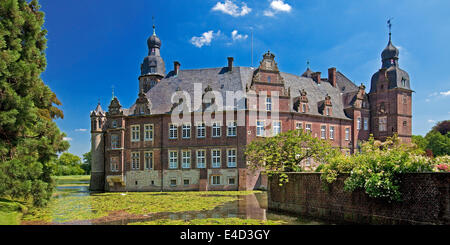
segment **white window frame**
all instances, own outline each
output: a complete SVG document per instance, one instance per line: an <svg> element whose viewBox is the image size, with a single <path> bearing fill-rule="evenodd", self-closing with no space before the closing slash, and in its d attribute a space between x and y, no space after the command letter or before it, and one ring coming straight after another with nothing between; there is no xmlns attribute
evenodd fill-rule
<svg viewBox="0 0 450 245"><path fill-rule="evenodd" d="M131 138L131 142L139 142L140 140L140 125L131 125L131 135L130 133Z"/></svg>
<svg viewBox="0 0 450 245"><path fill-rule="evenodd" d="M228 137L232 137L237 136L237 122L235 121L231 121L227 122L227 135Z"/></svg>
<svg viewBox="0 0 450 245"><path fill-rule="evenodd" d="M303 130L303 122L296 122L296 129L299 130Z"/></svg>
<svg viewBox="0 0 450 245"><path fill-rule="evenodd" d="M228 179L227 184L230 185L236 185L236 177L228 177ZM230 184L230 180L233 179L234 181L234 183L232 184Z"/></svg>
<svg viewBox="0 0 450 245"><path fill-rule="evenodd" d="M281 133L282 131L282 125L281 121L272 121L272 132L273 136L275 136ZM280 125L275 125L278 124Z"/></svg>
<svg viewBox="0 0 450 245"><path fill-rule="evenodd" d="M351 132L349 127L346 127L345 130L345 141L350 141L350 136Z"/></svg>
<svg viewBox="0 0 450 245"><path fill-rule="evenodd" d="M320 136L321 134L321 139L326 139L327 126L325 125L321 125L321 132Z"/></svg>
<svg viewBox="0 0 450 245"><path fill-rule="evenodd" d="M132 152L131 155L131 170L140 170L140 152Z"/></svg>
<svg viewBox="0 0 450 245"><path fill-rule="evenodd" d="M202 149L200 149L196 151L196 158L197 168L206 168L206 150ZM203 162L198 161L201 159L203 159ZM201 155L198 153L200 152L204 153Z"/></svg>
<svg viewBox="0 0 450 245"><path fill-rule="evenodd" d="M112 134L111 137L111 149L120 149L120 142L119 135L117 134Z"/></svg>
<svg viewBox="0 0 450 245"><path fill-rule="evenodd" d="M387 131L387 117L380 117L379 119L378 117L379 125L379 130L380 132L384 132Z"/></svg>
<svg viewBox="0 0 450 245"><path fill-rule="evenodd" d="M369 121L367 117L364 117L364 121L363 119L364 123L364 130L367 130L365 131L369 130L368 125L368 121Z"/></svg>
<svg viewBox="0 0 450 245"><path fill-rule="evenodd" d="M153 151L148 151L144 152L144 168L147 170L153 170L154 166L154 156Z"/></svg>
<svg viewBox="0 0 450 245"><path fill-rule="evenodd" d="M110 171L113 172L118 172L119 170L119 157L115 156L116 157L111 157L110 160Z"/></svg>
<svg viewBox="0 0 450 245"><path fill-rule="evenodd" d="M185 139L190 139L191 137L191 124L189 123L187 123L182 125L182 138Z"/></svg>
<svg viewBox="0 0 450 245"><path fill-rule="evenodd" d="M221 122L213 122L211 126L212 134L211 134L213 138L220 138L221 136Z"/></svg>
<svg viewBox="0 0 450 245"><path fill-rule="evenodd" d="M154 125L152 124L145 124L144 127L144 141L153 141L154 131Z"/></svg>
<svg viewBox="0 0 450 245"><path fill-rule="evenodd" d="M174 150L169 150L168 153L169 165L169 169L177 169L178 167L178 151Z"/></svg>
<svg viewBox="0 0 450 245"><path fill-rule="evenodd" d="M232 149L227 149L227 167L231 168L235 168L237 165L237 149L235 148L230 148Z"/></svg>
<svg viewBox="0 0 450 245"><path fill-rule="evenodd" d="M335 126L329 126L329 138L330 140L334 140L335 132L336 132L335 130Z"/></svg>
<svg viewBox="0 0 450 245"><path fill-rule="evenodd" d="M266 97L265 105L266 111L272 111L272 102L271 97L267 96L269 97Z"/></svg>
<svg viewBox="0 0 450 245"><path fill-rule="evenodd" d="M211 178L211 185L216 185L214 186L221 185L221 176L219 175L212 175ZM218 184L215 180L216 180L215 178L219 178L218 179Z"/></svg>
<svg viewBox="0 0 450 245"><path fill-rule="evenodd" d="M361 117L357 117L357 130L361 130Z"/></svg>
<svg viewBox="0 0 450 245"><path fill-rule="evenodd" d="M169 123L169 139L178 139L178 125L174 123Z"/></svg>
<svg viewBox="0 0 450 245"><path fill-rule="evenodd" d="M256 125L256 136L261 137L265 137L265 121L263 120L257 120ZM262 123L262 125L258 125L261 123Z"/></svg>
<svg viewBox="0 0 450 245"><path fill-rule="evenodd" d="M310 133L312 133L312 124L308 123L306 124L305 125L305 132Z"/></svg>
<svg viewBox="0 0 450 245"><path fill-rule="evenodd" d="M212 149L211 152L211 167L214 168L221 168L221 150L219 149Z"/></svg>
<svg viewBox="0 0 450 245"><path fill-rule="evenodd" d="M182 153L182 168L186 169L191 168L191 150L183 150Z"/></svg>
<svg viewBox="0 0 450 245"><path fill-rule="evenodd" d="M203 122L198 122L196 125L196 134L197 138L206 138L206 124ZM199 134L200 133L202 134Z"/></svg>

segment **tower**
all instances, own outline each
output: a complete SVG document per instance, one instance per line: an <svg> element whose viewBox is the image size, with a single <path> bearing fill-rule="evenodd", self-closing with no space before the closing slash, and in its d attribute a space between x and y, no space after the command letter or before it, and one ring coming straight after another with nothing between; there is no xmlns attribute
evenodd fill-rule
<svg viewBox="0 0 450 245"><path fill-rule="evenodd" d="M94 111L92 111L90 115L91 121L91 151L92 157L91 174L90 185L89 189L92 191L103 191L105 184L105 178L104 147L104 131L106 119L106 116L99 103Z"/></svg>
<svg viewBox="0 0 450 245"><path fill-rule="evenodd" d="M397 133L402 143L407 143L411 142L412 130L412 91L410 87L410 79L407 72L399 68L399 50L393 44L391 38L391 24L388 20L389 30L389 39L387 47L383 50L381 55L382 61L382 67L372 76L371 83L371 89L369 95L371 110L371 132L376 139L383 140Z"/></svg>
<svg viewBox="0 0 450 245"><path fill-rule="evenodd" d="M155 86L161 79L165 77L165 65L164 61L160 55L161 41L157 35L156 36L155 25L153 25L153 35L148 38L147 43L149 51L147 57L145 57L143 62L141 65L141 74L139 77L139 91L143 91L145 93Z"/></svg>

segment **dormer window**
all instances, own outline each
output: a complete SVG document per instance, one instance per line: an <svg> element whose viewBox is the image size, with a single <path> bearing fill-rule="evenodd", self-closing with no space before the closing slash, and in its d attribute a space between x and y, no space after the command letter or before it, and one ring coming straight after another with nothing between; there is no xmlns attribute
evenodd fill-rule
<svg viewBox="0 0 450 245"><path fill-rule="evenodd" d="M305 103L302 103L302 112L306 113L307 111L307 107Z"/></svg>
<svg viewBox="0 0 450 245"><path fill-rule="evenodd" d="M150 73L153 73L151 74L156 73L156 67L152 66L151 68L150 66Z"/></svg>

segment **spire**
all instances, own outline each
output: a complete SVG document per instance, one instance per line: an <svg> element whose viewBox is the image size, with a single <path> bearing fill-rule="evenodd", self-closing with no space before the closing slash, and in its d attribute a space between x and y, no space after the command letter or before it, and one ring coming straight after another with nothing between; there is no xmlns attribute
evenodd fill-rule
<svg viewBox="0 0 450 245"><path fill-rule="evenodd" d="M155 26L154 21L154 16L152 16L152 20L153 30L153 35L156 36Z"/></svg>
<svg viewBox="0 0 450 245"><path fill-rule="evenodd" d="M388 23L389 33L389 43L391 43L391 31L392 25L391 20L394 18L390 18L389 20L388 18L387 25Z"/></svg>
<svg viewBox="0 0 450 245"><path fill-rule="evenodd" d="M115 97L114 92L114 85L112 85L112 99L111 99L112 101Z"/></svg>

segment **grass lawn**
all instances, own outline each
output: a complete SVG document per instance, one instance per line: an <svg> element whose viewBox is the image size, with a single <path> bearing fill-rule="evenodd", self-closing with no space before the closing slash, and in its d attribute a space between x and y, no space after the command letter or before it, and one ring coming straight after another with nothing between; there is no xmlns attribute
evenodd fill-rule
<svg viewBox="0 0 450 245"><path fill-rule="evenodd" d="M181 220L177 220L163 219L151 221L139 222L132 223L129 225L281 225L286 222L281 221L263 220L251 219L229 218L209 218L207 219L203 219Z"/></svg>
<svg viewBox="0 0 450 245"><path fill-rule="evenodd" d="M57 183L60 182L72 182L89 181L90 179L90 175L71 175L69 176L53 176L53 178Z"/></svg>
<svg viewBox="0 0 450 245"><path fill-rule="evenodd" d="M20 203L3 198L0 198L0 225L19 225L23 214L23 210L26 210L26 207Z"/></svg>

